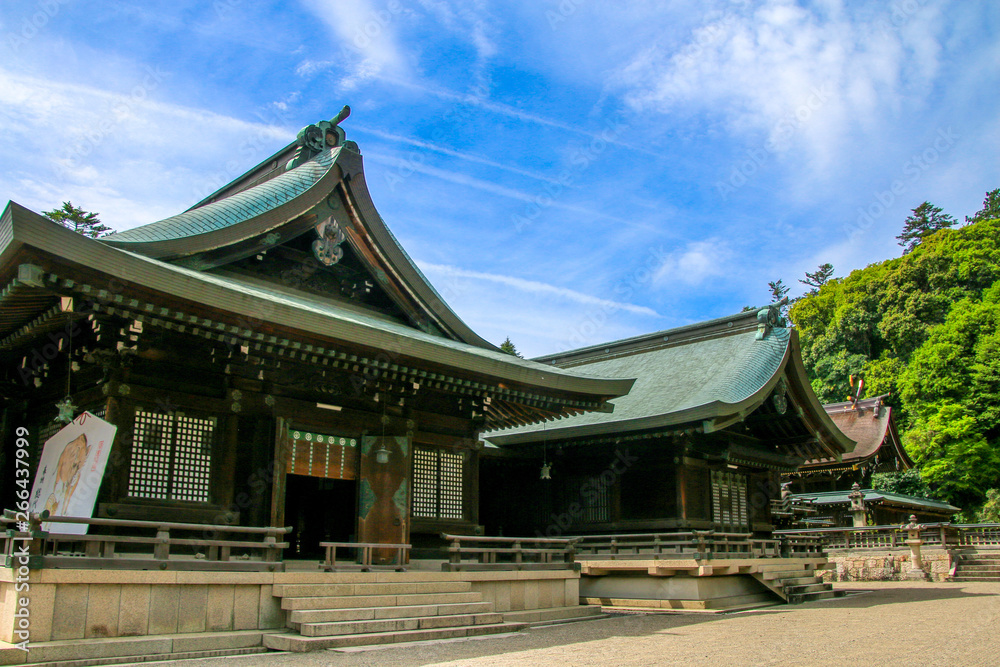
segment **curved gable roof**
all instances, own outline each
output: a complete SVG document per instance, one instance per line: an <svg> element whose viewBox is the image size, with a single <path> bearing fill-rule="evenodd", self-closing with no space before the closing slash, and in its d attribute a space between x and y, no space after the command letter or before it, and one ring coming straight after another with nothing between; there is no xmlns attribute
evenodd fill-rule
<svg viewBox="0 0 1000 667"><path fill-rule="evenodd" d="M399 244L375 208L366 185L362 157L352 141L338 143L299 163L296 143L286 147L189 210L163 220L101 238L100 243L203 272L262 252L312 230L322 220L334 219L373 280L408 317L415 328L486 349L498 349L470 329L446 303Z"/></svg>
<svg viewBox="0 0 1000 667"><path fill-rule="evenodd" d="M612 400L614 412L580 414L546 426L545 431L548 440L624 434L666 427L696 424L709 430L717 430L750 413L762 404L782 377L786 377L799 406L808 413L805 417L813 429L822 432L821 441L834 451L849 451L854 444L837 430L808 389L795 341L795 331L777 326L759 337L757 312L750 312L666 331L537 359L556 365L605 377L636 378L630 394ZM511 445L538 441L539 427L524 427L495 431L484 436L495 445Z"/></svg>

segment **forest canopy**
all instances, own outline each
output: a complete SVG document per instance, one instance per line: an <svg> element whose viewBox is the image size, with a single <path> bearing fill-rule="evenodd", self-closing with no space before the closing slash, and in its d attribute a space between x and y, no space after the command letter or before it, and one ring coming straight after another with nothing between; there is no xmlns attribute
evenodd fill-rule
<svg viewBox="0 0 1000 667"><path fill-rule="evenodd" d="M863 376L866 397L889 394L906 449L935 496L963 507L965 518L974 518L974 509L985 504L990 489L1000 488L1000 219L976 214L964 227L939 229L922 237L904 256L878 263L829 281L795 302L789 314L800 334L804 359L814 389L822 402L844 401L850 375Z"/></svg>

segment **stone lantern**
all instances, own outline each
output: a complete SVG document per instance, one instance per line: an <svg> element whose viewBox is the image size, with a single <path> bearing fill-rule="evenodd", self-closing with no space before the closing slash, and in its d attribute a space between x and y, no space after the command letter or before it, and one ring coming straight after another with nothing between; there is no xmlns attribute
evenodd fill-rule
<svg viewBox="0 0 1000 667"><path fill-rule="evenodd" d="M864 501L864 494L860 489L859 483L855 482L852 486L852 491L848 494L851 504L851 510L853 517L853 524L855 528L867 526L866 513L866 509Z"/></svg>
<svg viewBox="0 0 1000 667"><path fill-rule="evenodd" d="M920 537L921 531L927 526L916 523L916 516L911 514L909 518L909 523L901 525L900 528L907 531L908 539L904 542L910 547L911 553L910 569L908 570L906 578L909 580L918 580L927 581L930 577L924 572L921 557L920 547L923 543Z"/></svg>

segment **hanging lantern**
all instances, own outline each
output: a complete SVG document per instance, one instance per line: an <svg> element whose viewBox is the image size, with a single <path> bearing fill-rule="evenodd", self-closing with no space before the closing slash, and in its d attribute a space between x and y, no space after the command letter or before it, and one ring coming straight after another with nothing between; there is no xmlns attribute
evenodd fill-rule
<svg viewBox="0 0 1000 667"><path fill-rule="evenodd" d="M390 451L383 445L376 451L376 462L379 464L384 464L388 463Z"/></svg>
<svg viewBox="0 0 1000 667"><path fill-rule="evenodd" d="M541 466L540 475L540 479L545 480L551 480L551 464L546 462Z"/></svg>

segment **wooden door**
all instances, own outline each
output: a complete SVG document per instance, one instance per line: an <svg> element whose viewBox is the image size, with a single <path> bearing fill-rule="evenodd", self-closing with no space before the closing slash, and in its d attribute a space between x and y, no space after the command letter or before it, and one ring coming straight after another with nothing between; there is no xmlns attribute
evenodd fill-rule
<svg viewBox="0 0 1000 667"><path fill-rule="evenodd" d="M359 496L358 541L376 543L407 543L409 539L410 474L412 450L410 439L404 436L364 436L362 440L358 480L358 490ZM395 550L374 550L372 563L377 564L390 564L395 557ZM379 462L380 451L386 462Z"/></svg>

